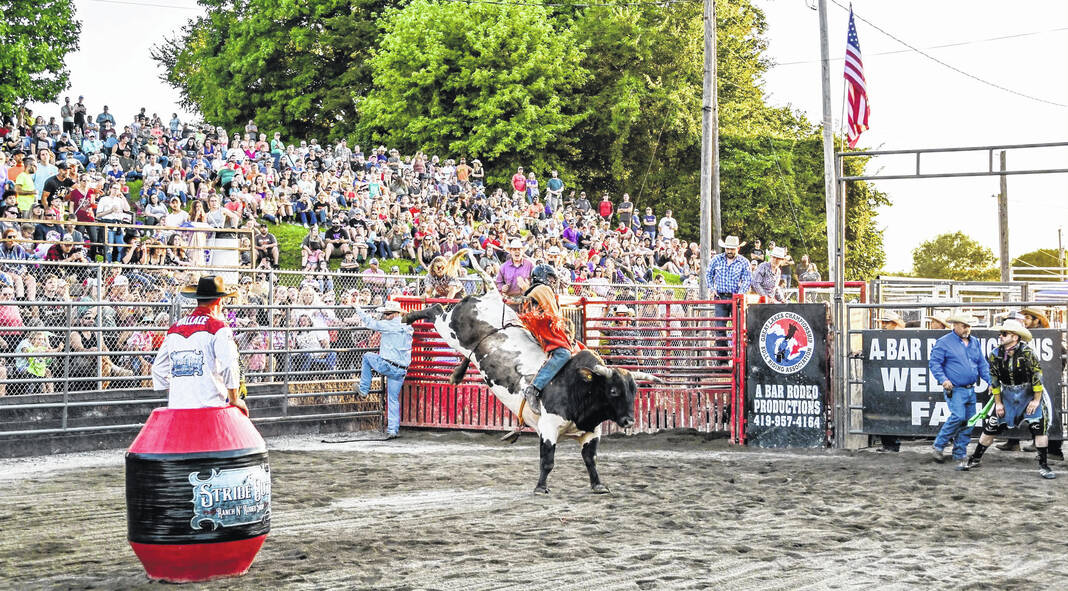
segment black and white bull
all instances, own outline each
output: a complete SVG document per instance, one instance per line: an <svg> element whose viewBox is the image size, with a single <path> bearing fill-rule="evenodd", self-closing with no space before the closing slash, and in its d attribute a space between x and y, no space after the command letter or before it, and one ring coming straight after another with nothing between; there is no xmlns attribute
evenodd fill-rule
<svg viewBox="0 0 1068 591"><path fill-rule="evenodd" d="M540 439L540 474L535 493L548 494L547 478L553 468L557 442L562 438L578 439L594 493L608 493L609 489L601 482L596 467L596 456L601 423L610 419L625 429L634 423L634 402L637 389L636 379L655 380L650 374L610 368L593 352L581 351L572 357L542 392L540 409L523 408L523 421L534 427ZM483 295L466 297L446 311L440 305L410 314L406 321L414 321L417 317L431 321L444 340L466 358L453 377L462 377L469 362L474 362L493 393L512 413L518 415L523 397L521 393L532 380L546 359L546 355L532 335L523 326L515 311L506 305L498 291L491 289Z"/></svg>

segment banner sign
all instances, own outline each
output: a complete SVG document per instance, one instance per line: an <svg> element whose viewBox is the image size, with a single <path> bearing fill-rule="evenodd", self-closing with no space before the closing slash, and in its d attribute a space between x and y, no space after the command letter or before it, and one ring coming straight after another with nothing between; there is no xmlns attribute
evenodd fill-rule
<svg viewBox="0 0 1068 591"><path fill-rule="evenodd" d="M781 305L767 304L748 306L746 313L746 324L748 333L746 379L746 436L748 444L760 447L822 447L826 440L825 397L828 386L828 371L826 308L825 304L795 304Z"/></svg>
<svg viewBox="0 0 1068 591"><path fill-rule="evenodd" d="M867 330L863 332L863 431L868 434L934 436L950 414L941 386L930 373L928 367L929 354L937 339L945 335L946 330ZM1037 354L1043 374L1043 385L1052 403L1053 412L1049 432L1051 437L1062 439L1060 385L1062 377L1062 352L1061 331L1054 329L1036 329L1031 331L1034 338L1028 345ZM971 338L978 338L983 352L987 355L1000 344L996 332L989 329L976 329L971 332ZM1006 432L1025 439L1031 438L1024 428ZM977 411L987 400L989 395L985 393L977 395Z"/></svg>

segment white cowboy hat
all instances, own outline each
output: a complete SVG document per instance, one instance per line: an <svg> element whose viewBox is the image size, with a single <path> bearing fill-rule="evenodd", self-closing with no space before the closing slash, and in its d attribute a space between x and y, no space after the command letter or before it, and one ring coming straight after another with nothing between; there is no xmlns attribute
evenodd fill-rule
<svg viewBox="0 0 1068 591"><path fill-rule="evenodd" d="M618 305L613 308L612 313L615 314L625 314L633 316L635 312L625 305Z"/></svg>
<svg viewBox="0 0 1068 591"><path fill-rule="evenodd" d="M521 239L517 238L512 238L509 242L506 247L506 249L523 249L524 245Z"/></svg>
<svg viewBox="0 0 1068 591"><path fill-rule="evenodd" d="M787 259L787 250L785 247L775 246L769 254L770 257L782 259Z"/></svg>
<svg viewBox="0 0 1068 591"><path fill-rule="evenodd" d="M1001 325L993 327L993 330L1000 332L1009 332L1018 335L1024 342L1030 342L1033 337L1029 330L1022 325L1018 320L1009 319L1004 321Z"/></svg>
<svg viewBox="0 0 1068 591"><path fill-rule="evenodd" d="M377 312L386 314L391 313L403 313L401 306L396 300L390 300L384 304L386 305L377 308L376 310Z"/></svg>
<svg viewBox="0 0 1068 591"><path fill-rule="evenodd" d="M904 320L895 312L887 310L881 315L877 319L878 322L890 322L895 324L899 326L899 328L904 328L906 324Z"/></svg>
<svg viewBox="0 0 1068 591"><path fill-rule="evenodd" d="M552 246L547 250L545 254L548 256L557 256L562 254L561 250L556 246L554 246L556 245Z"/></svg>
<svg viewBox="0 0 1068 591"><path fill-rule="evenodd" d="M721 240L719 243L720 247L736 249L740 248L746 244L745 242L739 242L739 238L736 236L727 236L725 240Z"/></svg>
<svg viewBox="0 0 1068 591"><path fill-rule="evenodd" d="M969 326L970 327L976 324L979 321L974 317L968 314L961 312L956 312L946 319L950 323L961 323Z"/></svg>

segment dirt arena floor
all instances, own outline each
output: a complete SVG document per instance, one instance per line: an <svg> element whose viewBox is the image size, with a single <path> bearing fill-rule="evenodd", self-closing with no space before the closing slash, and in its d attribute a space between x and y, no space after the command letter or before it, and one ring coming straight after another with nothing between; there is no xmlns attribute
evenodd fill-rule
<svg viewBox="0 0 1068 591"><path fill-rule="evenodd" d="M653 589L1052 589L1068 587L1068 566L1062 529L1068 471L1052 482L1038 478L1031 454L990 452L981 472L959 473L926 457L920 444L888 457L868 452L793 452L729 448L724 441L686 432L603 440L599 460L602 477L614 494L591 495L577 446L568 441L559 449L549 497L531 495L537 474L535 439L527 435L512 447L498 442L492 434L408 432L399 440L323 443L321 436L269 440L273 480L273 529L248 576L186 587L224 589L630 590ZM103 452L0 461L0 587L7 589L127 589L162 588L148 581L126 541L123 451Z"/></svg>

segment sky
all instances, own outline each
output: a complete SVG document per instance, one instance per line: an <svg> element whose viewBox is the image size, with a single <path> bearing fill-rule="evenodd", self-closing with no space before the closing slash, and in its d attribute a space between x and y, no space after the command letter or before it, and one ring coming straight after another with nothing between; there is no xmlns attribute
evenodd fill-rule
<svg viewBox="0 0 1068 591"><path fill-rule="evenodd" d="M1050 105L994 88L954 71L912 51L859 19L856 24L863 54L871 110L870 129L861 138L860 147L883 150L996 145L1068 141L1068 107ZM1021 93L1068 106L1068 2L1061 0L893 0L854 0L856 14L906 42L971 75ZM175 33L186 20L201 13L194 0L73 0L83 24L80 50L69 56L72 101L82 94L92 114L106 103L122 125L143 106L167 120L174 111L186 120L192 117L177 106L178 93L160 80L161 72L150 57L150 47ZM968 179L878 181L875 186L887 193L894 205L880 210L878 222L884 233L888 272L911 270L913 248L941 233L962 231L998 253L997 204L999 177ZM753 0L767 14L768 55L776 64L767 75L764 87L768 103L803 111L814 123L822 120L818 16L814 0ZM1040 248L1056 248L1058 226L1068 232L1068 174L1008 177L1010 255L1015 256ZM827 0L834 127L840 131L843 99L842 70L848 11ZM1009 151L1008 169L1068 168L1068 148ZM924 158L924 171L960 171L986 168L987 153ZM906 156L873 160L867 172L888 174L915 170L914 158ZM38 105L35 112L58 115L58 105Z"/></svg>

